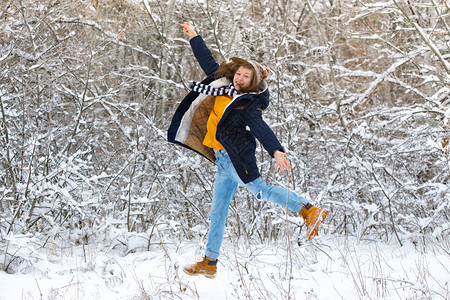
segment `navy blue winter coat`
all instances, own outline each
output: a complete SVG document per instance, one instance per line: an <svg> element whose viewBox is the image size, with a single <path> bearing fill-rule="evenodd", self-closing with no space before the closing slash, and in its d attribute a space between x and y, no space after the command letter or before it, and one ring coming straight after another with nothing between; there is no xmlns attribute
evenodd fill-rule
<svg viewBox="0 0 450 300"><path fill-rule="evenodd" d="M273 153L277 150L284 152L283 148L271 129L262 119L262 111L269 106L269 92L264 80L258 93L246 93L237 95L225 109L224 113L217 126L216 138L223 146L227 152L239 176L244 183L249 183L260 176L255 157L256 143L255 138L259 140L268 153L273 157ZM197 152L204 156L211 161L215 162L214 150L203 145L202 143L206 134L206 125L209 115L213 108L215 100L215 96L210 96L191 91L181 102L174 115L168 131L168 140ZM201 82L218 88L226 85L230 82L225 78L215 78L214 73L219 66L200 35L189 40L195 57L208 77Z"/></svg>

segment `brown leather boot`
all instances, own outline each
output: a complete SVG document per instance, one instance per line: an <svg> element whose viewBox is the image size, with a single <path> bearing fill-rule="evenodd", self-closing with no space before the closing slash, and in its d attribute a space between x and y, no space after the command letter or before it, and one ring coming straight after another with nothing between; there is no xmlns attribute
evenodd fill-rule
<svg viewBox="0 0 450 300"><path fill-rule="evenodd" d="M215 278L217 269L217 260L214 261L208 260L205 256L202 261L198 262L195 264L187 265L183 268L184 272L190 275L197 275L202 274L206 277L211 279Z"/></svg>
<svg viewBox="0 0 450 300"><path fill-rule="evenodd" d="M307 207L303 207L302 210L299 211L299 215L304 218L305 221L307 226L306 238L310 241L311 240L317 235L319 228L320 224L324 222L327 217L329 213L329 211L328 210L319 208L309 205L309 210Z"/></svg>

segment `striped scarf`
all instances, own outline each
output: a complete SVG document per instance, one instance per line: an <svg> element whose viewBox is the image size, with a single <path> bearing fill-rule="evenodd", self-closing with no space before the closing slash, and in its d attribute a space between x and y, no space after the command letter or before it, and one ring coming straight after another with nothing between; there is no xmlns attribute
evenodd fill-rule
<svg viewBox="0 0 450 300"><path fill-rule="evenodd" d="M238 94L233 85L231 82L228 86L220 88L215 88L209 85L207 85L194 81L192 86L191 87L192 90L199 93L204 94L215 96L223 95L227 94L233 97Z"/></svg>

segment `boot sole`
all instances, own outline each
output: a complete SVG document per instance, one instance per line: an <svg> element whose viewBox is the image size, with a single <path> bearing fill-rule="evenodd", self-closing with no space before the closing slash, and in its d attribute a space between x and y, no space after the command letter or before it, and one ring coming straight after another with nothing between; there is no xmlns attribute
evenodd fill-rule
<svg viewBox="0 0 450 300"><path fill-rule="evenodd" d="M307 236L307 240L311 241L316 235L317 234L320 224L324 222L326 219L329 213L329 211L327 210L322 210L319 215L315 223L314 222L314 226L311 226L311 229L308 228L306 235ZM316 232L317 233L313 235L315 236L310 236L315 232ZM316 230L317 227L317 232Z"/></svg>
<svg viewBox="0 0 450 300"><path fill-rule="evenodd" d="M203 275L207 278L210 279L214 279L216 276L216 274L209 274L202 272L195 273L191 273L187 271L184 269L183 268L184 273L185 273L191 276L196 276Z"/></svg>

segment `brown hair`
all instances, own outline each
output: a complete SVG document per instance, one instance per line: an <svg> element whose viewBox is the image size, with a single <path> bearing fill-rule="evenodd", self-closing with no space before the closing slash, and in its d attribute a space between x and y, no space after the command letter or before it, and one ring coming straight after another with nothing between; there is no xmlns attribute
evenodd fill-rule
<svg viewBox="0 0 450 300"><path fill-rule="evenodd" d="M251 63L243 59L236 57L231 57L229 62L225 61L221 63L220 67L216 70L215 75L216 78L225 77L232 82L235 74L239 68L239 67L243 67L252 70L252 78L250 84L247 88L241 90L245 93L252 92L258 92L258 88L259 84L255 68Z"/></svg>

